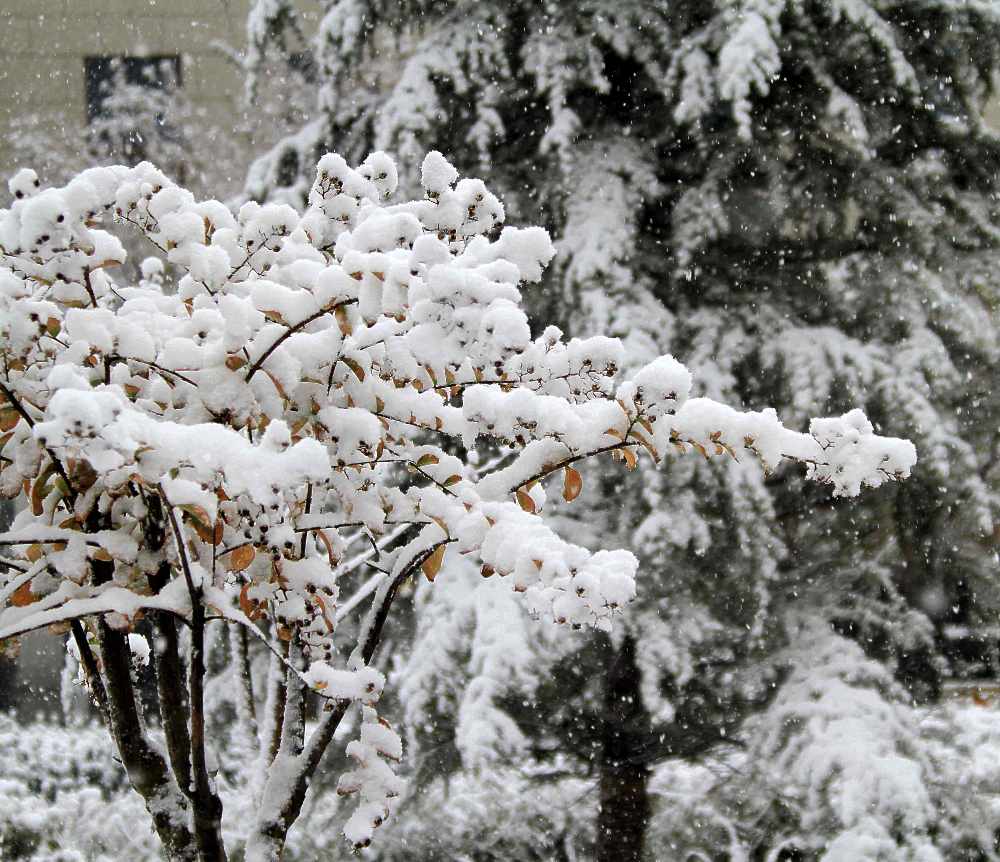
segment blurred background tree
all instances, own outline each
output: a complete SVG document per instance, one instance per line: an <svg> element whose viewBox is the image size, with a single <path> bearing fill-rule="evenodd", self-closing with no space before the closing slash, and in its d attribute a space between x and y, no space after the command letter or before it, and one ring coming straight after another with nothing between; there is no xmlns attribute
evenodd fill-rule
<svg viewBox="0 0 1000 862"><path fill-rule="evenodd" d="M636 359L667 351L712 369L720 387L702 393L752 407L773 402L791 425L862 402L880 431L914 438L922 458L914 483L881 490L850 511L788 470L764 480L739 464L678 460L642 484L591 471L584 481L602 483L600 503L578 512L578 540L639 545L645 552L640 604L604 646L540 642L530 670L515 675L504 704L522 736L514 747L535 762L559 760L567 774L597 775L601 793L598 858L639 859L651 807L647 780L664 760L697 758L739 736L743 721L782 698L782 682L831 652L794 648L802 625L816 619L858 644L905 685L878 689L887 702L936 699L944 675L996 674L996 397L996 183L1000 142L982 118L998 64L1000 13L993 4L890 0L680 2L346 2L329 2L314 43L317 101L312 121L256 162L246 190L254 198L301 199L316 155L332 147L354 158L380 147L409 162L437 147L468 171L489 170L514 218L546 223L559 242L558 266L532 300L576 336L606 330L627 340ZM471 768L453 714L462 697L441 692L442 722L418 750L439 768ZM292 3L258 4L258 44L294 39ZM483 664L455 654L476 684Z"/></svg>

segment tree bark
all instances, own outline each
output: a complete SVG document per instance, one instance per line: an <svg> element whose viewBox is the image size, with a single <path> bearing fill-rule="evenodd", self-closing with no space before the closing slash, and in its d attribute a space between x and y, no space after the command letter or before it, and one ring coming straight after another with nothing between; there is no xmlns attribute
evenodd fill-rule
<svg viewBox="0 0 1000 862"><path fill-rule="evenodd" d="M124 635L110 628L101 618L98 622L100 651L105 673L110 725L123 763L127 771L131 785L143 798L169 858L178 862L194 862L198 858L192 834L188 827L184 801L169 772L166 762L144 735L136 705L135 694L131 683L129 649Z"/></svg>
<svg viewBox="0 0 1000 862"><path fill-rule="evenodd" d="M192 610L191 654L189 673L190 730L191 758L191 796L195 836L202 862L226 862L227 856L222 836L222 821L223 805L208 771L206 752L204 701L205 653L204 643L205 609L199 597Z"/></svg>
<svg viewBox="0 0 1000 862"><path fill-rule="evenodd" d="M648 790L649 771L643 752L649 737L649 719L642 702L640 688L640 672L635 659L636 644L632 635L626 635L619 650L609 645L604 681L603 712L599 781L600 799L597 834L596 862L640 862L650 813Z"/></svg>
<svg viewBox="0 0 1000 862"><path fill-rule="evenodd" d="M294 733L283 731L278 753L281 768L276 776L272 767L265 785L263 796L265 801L271 799L270 787L275 781L289 786L273 811L262 811L248 840L245 852L246 862L275 862L280 859L288 832L300 813L308 787L336 730L353 701L347 700L332 700L327 703L318 726L306 742L296 728ZM437 544L419 554L398 574L385 584L386 588L376 593L368 623L362 630L355 653L364 665L370 665L381 638L382 632L398 590L437 549ZM293 685L286 685L286 700L282 722L299 721L303 701L295 690L301 688L301 681L296 679ZM294 776L290 782L284 772L290 769ZM295 660L291 650L288 658Z"/></svg>
<svg viewBox="0 0 1000 862"><path fill-rule="evenodd" d="M171 862L197 862L198 858L194 837L188 825L187 801L175 781L166 761L146 735L139 712L131 674L131 656L126 636L110 627L103 616L97 619L98 646L103 670L108 725L133 788L141 795L153 820L155 830ZM91 560L92 581L96 586L111 581L114 573L114 562ZM88 520L88 529L93 532L104 526L95 507Z"/></svg>
<svg viewBox="0 0 1000 862"><path fill-rule="evenodd" d="M223 805L208 770L206 747L204 701L206 612L200 583L196 583L189 564L183 534L172 507L168 503L164 508L175 539L178 556L191 599L191 646L188 673L188 703L190 715L190 786L183 788L191 802L195 838L201 862L226 862L227 856L222 836L222 821Z"/></svg>
<svg viewBox="0 0 1000 862"><path fill-rule="evenodd" d="M163 611L149 613L155 640L153 649L160 717L171 767L178 785L185 794L189 794L191 786L190 741L188 725L188 705L176 623L172 615ZM170 578L169 564L164 563L150 582L154 592L158 594Z"/></svg>

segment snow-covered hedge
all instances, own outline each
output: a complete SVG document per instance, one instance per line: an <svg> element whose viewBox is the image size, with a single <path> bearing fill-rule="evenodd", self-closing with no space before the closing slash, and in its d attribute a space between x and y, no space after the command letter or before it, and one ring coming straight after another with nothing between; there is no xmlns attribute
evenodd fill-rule
<svg viewBox="0 0 1000 862"><path fill-rule="evenodd" d="M735 747L721 750L701 764L677 761L658 766L652 784L656 807L649 840L654 853L671 846L671 856L708 860L724 848L730 860L799 858L819 862L850 862L873 859L895 862L993 858L1000 829L1000 804L995 797L1000 775L1000 712L970 703L947 703L917 709L884 666L866 656L859 645L810 620L799 633L799 640L789 651L790 673L770 706L746 724Z"/></svg>
<svg viewBox="0 0 1000 862"><path fill-rule="evenodd" d="M107 734L95 726L63 727L49 724L19 725L13 718L0 715L0 858L14 862L110 862L123 859L155 860L159 853L159 841L147 826L141 798L129 790L126 772L109 756Z"/></svg>

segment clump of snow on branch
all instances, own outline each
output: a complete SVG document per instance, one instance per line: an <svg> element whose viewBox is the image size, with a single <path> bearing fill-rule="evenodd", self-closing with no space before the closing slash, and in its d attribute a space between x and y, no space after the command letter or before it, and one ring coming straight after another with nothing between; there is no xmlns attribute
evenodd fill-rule
<svg viewBox="0 0 1000 862"><path fill-rule="evenodd" d="M402 793L403 782L392 770L386 761L399 761L402 756L402 742L393 729L379 716L373 707L364 707L360 738L347 744L346 753L354 762L354 768L340 777L336 792L342 795L359 794L358 806L345 825L344 832L349 841L357 847L367 846L371 841L375 829L389 817L391 802Z"/></svg>

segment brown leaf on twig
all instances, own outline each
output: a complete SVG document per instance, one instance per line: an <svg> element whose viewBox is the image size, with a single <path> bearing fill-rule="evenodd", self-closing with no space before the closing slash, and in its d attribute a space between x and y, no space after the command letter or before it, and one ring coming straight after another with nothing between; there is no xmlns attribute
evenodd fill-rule
<svg viewBox="0 0 1000 862"><path fill-rule="evenodd" d="M442 565L446 547L444 544L440 544L431 555L427 557L421 565L421 569L429 582L433 582Z"/></svg>
<svg viewBox="0 0 1000 862"><path fill-rule="evenodd" d="M565 469L563 495L565 502L571 502L577 498L582 491L583 483L581 474L569 465Z"/></svg>

